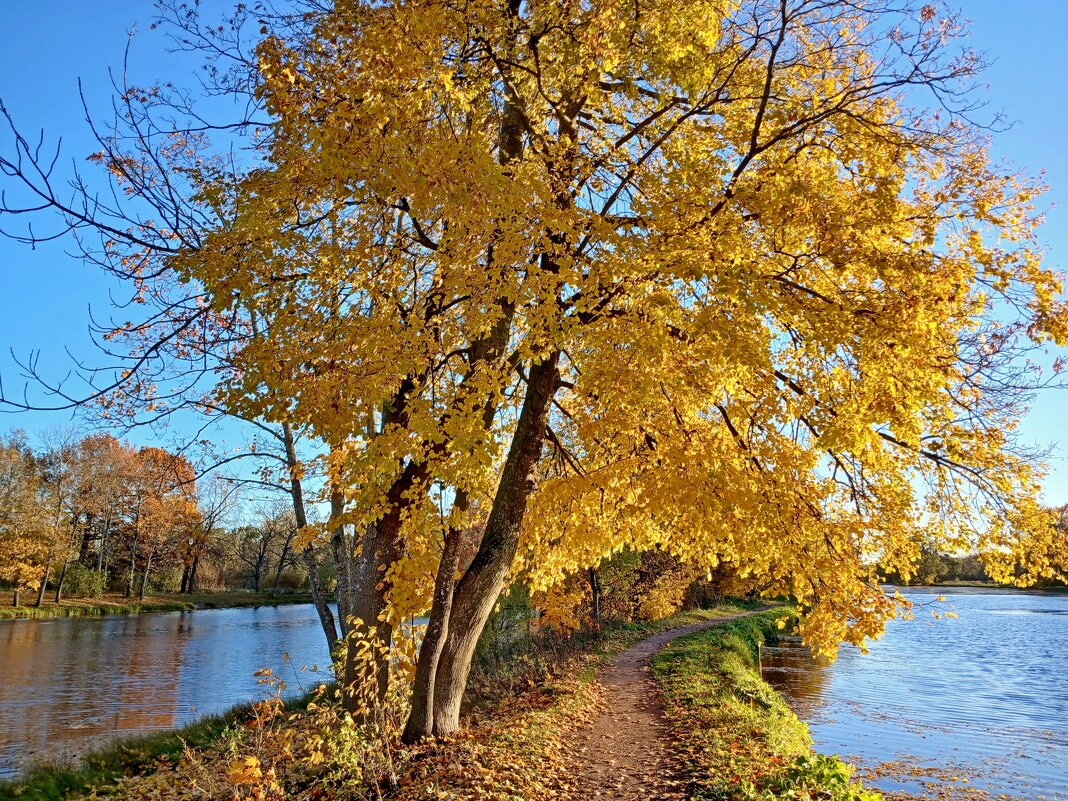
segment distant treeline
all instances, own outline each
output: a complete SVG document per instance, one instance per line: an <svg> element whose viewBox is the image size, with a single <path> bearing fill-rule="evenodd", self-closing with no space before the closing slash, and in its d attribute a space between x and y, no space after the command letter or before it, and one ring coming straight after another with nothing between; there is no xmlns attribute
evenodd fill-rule
<svg viewBox="0 0 1068 801"><path fill-rule="evenodd" d="M960 556L942 553L932 548L923 548L913 574L906 577L894 571L887 571L884 578L888 583L905 586L917 586L956 582L997 583L990 575L979 556L974 553ZM1068 505L1058 510L1061 522L1067 519ZM1065 586L1063 582L1040 582L1039 586Z"/></svg>
<svg viewBox="0 0 1068 801"><path fill-rule="evenodd" d="M291 508L268 505L242 516L255 522L238 526L227 525L236 505L236 484L222 480L196 481L193 467L185 457L154 447L134 447L104 433L87 436L58 435L40 448L31 447L24 433L16 431L0 439L0 586L7 586L14 604L26 603L22 595L31 591L35 605L65 597L99 597L109 591L144 600L146 593L216 590L246 588L257 591L295 589L307 580L293 544L298 529Z"/></svg>

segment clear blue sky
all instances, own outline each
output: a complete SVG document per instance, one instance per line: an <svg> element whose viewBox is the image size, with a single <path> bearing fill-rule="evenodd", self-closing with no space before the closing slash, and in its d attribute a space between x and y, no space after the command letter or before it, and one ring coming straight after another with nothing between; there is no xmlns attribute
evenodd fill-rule
<svg viewBox="0 0 1068 801"><path fill-rule="evenodd" d="M0 96L24 131L44 128L49 136L63 135L65 158L83 159L92 150L78 98L77 81L81 78L91 107L103 115L110 92L108 68L120 69L128 31L136 22L138 32L132 44L130 66L134 83L147 84L164 78L189 86L192 66L189 60L167 54L159 32L149 30L152 14L151 0L0 0L0 28L4 35L0 53ZM1068 124L1068 50L1062 41L1068 26L1068 4L1049 0L963 0L959 5L973 24L972 45L995 61L985 76L989 106L1002 111L1014 127L996 137L993 151L1031 175L1043 171L1052 188L1046 199L1050 206L1042 235L1052 266L1068 266L1068 148L1064 147ZM66 352L91 360L97 356L86 332L90 305L96 314L107 314L109 283L98 270L80 265L65 254L63 244L31 250L0 240L0 374L9 393L22 385L8 351L22 357L39 348L43 370L58 377L70 366ZM1068 503L1068 391L1040 395L1023 426L1025 438L1039 444L1064 441L1055 451L1045 497L1049 503ZM69 415L32 413L0 416L0 430L16 426L35 431L69 419ZM225 9L223 0L204 4Z"/></svg>

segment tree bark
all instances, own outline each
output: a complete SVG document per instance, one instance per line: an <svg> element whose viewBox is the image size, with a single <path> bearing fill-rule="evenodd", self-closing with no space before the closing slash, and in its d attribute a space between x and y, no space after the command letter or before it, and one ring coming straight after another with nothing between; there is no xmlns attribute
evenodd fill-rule
<svg viewBox="0 0 1068 801"><path fill-rule="evenodd" d="M344 495L338 486L332 485L330 494L331 542L331 550L335 565L337 579L336 592L340 633L341 638L347 637L350 629L349 619L351 615L351 569L353 556L351 547L345 534L344 525L336 522L344 512Z"/></svg>
<svg viewBox="0 0 1068 801"><path fill-rule="evenodd" d="M13 591L13 600L12 607L19 607L20 603L20 588L16 586Z"/></svg>
<svg viewBox="0 0 1068 801"><path fill-rule="evenodd" d="M64 560L60 577L55 590L54 601L58 605L61 601L63 588L68 569L69 560Z"/></svg>
<svg viewBox="0 0 1068 801"><path fill-rule="evenodd" d="M288 539L284 544L276 568L274 582L272 592L272 596L277 596L280 591L280 579L284 569L289 553L290 545Z"/></svg>
<svg viewBox="0 0 1068 801"><path fill-rule="evenodd" d="M597 568L589 568L588 576L591 592L591 603L592 623L594 631L601 632L601 587L599 575Z"/></svg>
<svg viewBox="0 0 1068 801"><path fill-rule="evenodd" d="M36 600L34 604L35 608L41 608L43 604L43 600L46 590L46 586L49 579L52 563L52 555L51 552L46 563L46 568L40 583Z"/></svg>
<svg viewBox="0 0 1068 801"><path fill-rule="evenodd" d="M558 368L559 352L554 352L530 368L525 398L504 466L482 541L474 559L456 588L448 631L434 683L433 714L433 735L448 736L458 729L461 702L478 639L504 586L504 582L517 550L520 529L530 495L534 486L535 472L545 437L551 403L559 382Z"/></svg>
<svg viewBox="0 0 1068 801"><path fill-rule="evenodd" d="M86 513L86 522L84 531L82 536L79 550L78 561L84 564L88 558L89 547L93 540L93 525L94 515L90 513Z"/></svg>
<svg viewBox="0 0 1068 801"><path fill-rule="evenodd" d="M194 558L190 572L187 591L190 595L195 592L196 581L200 557L199 552Z"/></svg>
<svg viewBox="0 0 1068 801"><path fill-rule="evenodd" d="M302 550L302 557L308 576L309 589L330 653L334 654L338 644L338 633L333 614L327 602L319 580L318 567L310 542ZM295 447L295 439L290 424L282 422L282 430L286 464L290 474L290 493L298 532L307 528L307 519L301 480L298 471L298 462Z"/></svg>
<svg viewBox="0 0 1068 801"><path fill-rule="evenodd" d="M463 528L449 526L444 533L443 550L435 581L435 585L428 625L420 648L413 685L412 707L403 735L404 743L414 743L433 734L433 703L437 670L448 633L463 534ZM459 489L454 504L465 512L469 506L466 493Z"/></svg>
<svg viewBox="0 0 1068 801"><path fill-rule="evenodd" d="M149 550L146 560L145 568L142 574L139 590L139 601L143 602L145 597L155 546L151 546Z"/></svg>
<svg viewBox="0 0 1068 801"><path fill-rule="evenodd" d="M400 535L401 511L395 502L389 513L381 520L366 527L361 546L360 555L353 565L353 585L350 593L352 601L350 635L369 639L378 645L388 648L392 641L393 625L382 617L387 605L388 590L385 573L403 554L403 542ZM361 712L359 692L373 687L378 700L384 699L388 689L388 660L384 654L376 656L366 663L360 661L360 650L350 647L346 652L343 699L345 707L351 714Z"/></svg>

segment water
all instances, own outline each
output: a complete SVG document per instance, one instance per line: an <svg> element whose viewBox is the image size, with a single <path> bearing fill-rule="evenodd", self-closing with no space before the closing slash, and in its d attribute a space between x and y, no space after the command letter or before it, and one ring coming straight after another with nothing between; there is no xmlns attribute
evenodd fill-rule
<svg viewBox="0 0 1068 801"><path fill-rule="evenodd" d="M210 610L89 619L51 619L0 621L0 776L11 776L33 760L70 758L113 737L177 728L205 714L220 712L238 704L263 698L267 692L254 674L259 668L270 668L288 684L287 694L309 689L330 678L328 650L312 605ZM301 666L322 666L318 673L300 672Z"/></svg>
<svg viewBox="0 0 1068 801"><path fill-rule="evenodd" d="M917 604L914 621L892 621L884 638L872 644L867 655L846 647L833 665L818 665L801 644L788 642L762 650L763 678L783 693L798 716L807 721L818 752L836 753L856 765L865 782L898 799L1039 799L1068 801L1068 684L1064 680L1068 658L1068 595L958 589L947 591L908 590L903 593ZM958 619L932 620L933 610L957 612Z"/></svg>

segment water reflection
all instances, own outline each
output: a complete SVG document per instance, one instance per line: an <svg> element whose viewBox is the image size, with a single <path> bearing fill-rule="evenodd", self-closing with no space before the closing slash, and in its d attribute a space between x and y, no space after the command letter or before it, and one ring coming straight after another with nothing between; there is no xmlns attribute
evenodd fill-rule
<svg viewBox="0 0 1068 801"><path fill-rule="evenodd" d="M112 736L173 728L206 713L218 712L264 695L253 674L260 667L271 667L289 682L289 692L300 692L327 677L328 655L312 606L295 605L102 618L1 621L0 631L0 775L12 775L30 760L68 758ZM323 674L299 673L302 665L323 665Z"/></svg>
<svg viewBox="0 0 1068 801"><path fill-rule="evenodd" d="M794 710L808 723L818 750L845 755L878 777L873 784L903 797L975 798L985 791L992 797L1068 799L1068 689L1059 677L1068 652L1068 596L999 592L952 592L942 609L955 608L960 619L932 621L929 612L935 595L911 590L906 594L922 605L915 621L895 621L867 656L847 647L833 665L818 665L798 642L786 642L762 651L762 671L766 679L786 696Z"/></svg>

